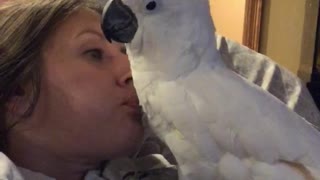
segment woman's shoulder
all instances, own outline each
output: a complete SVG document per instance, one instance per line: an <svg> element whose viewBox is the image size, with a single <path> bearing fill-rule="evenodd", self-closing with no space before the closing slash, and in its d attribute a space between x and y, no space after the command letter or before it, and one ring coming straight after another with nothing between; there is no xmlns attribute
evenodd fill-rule
<svg viewBox="0 0 320 180"><path fill-rule="evenodd" d="M31 171L31 170L20 167L18 167L19 172L22 176L24 180L55 180L55 178L50 177L38 172ZM12 180L10 179L9 179L7 180ZM14 180L16 180L15 178Z"/></svg>
<svg viewBox="0 0 320 180"><path fill-rule="evenodd" d="M3 180L47 180L54 180L54 178L49 177L43 174L36 172L20 167L16 166L4 153L0 152L0 179Z"/></svg>
<svg viewBox="0 0 320 180"><path fill-rule="evenodd" d="M22 180L24 179L19 169L4 153L0 152L0 179L7 180Z"/></svg>

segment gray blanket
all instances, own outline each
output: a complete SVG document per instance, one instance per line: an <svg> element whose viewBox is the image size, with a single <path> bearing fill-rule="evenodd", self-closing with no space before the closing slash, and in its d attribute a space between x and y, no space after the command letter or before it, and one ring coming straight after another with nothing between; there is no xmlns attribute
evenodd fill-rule
<svg viewBox="0 0 320 180"><path fill-rule="evenodd" d="M314 125L319 129L320 125L320 114L308 90L298 77L285 68L276 63L268 57L250 49L240 44L219 35L217 35L217 45L223 59L227 65L237 73L252 82L261 87L276 97L301 116Z"/></svg>

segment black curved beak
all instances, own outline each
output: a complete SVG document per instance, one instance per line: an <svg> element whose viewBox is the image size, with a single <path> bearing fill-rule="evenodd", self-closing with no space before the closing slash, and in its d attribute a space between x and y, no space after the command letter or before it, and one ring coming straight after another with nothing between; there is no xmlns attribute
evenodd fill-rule
<svg viewBox="0 0 320 180"><path fill-rule="evenodd" d="M112 42L112 40L122 43L130 43L133 39L136 33L138 28L138 24L137 19L135 15L130 8L126 5L120 0L109 0L112 2L108 2L104 8L102 16L102 28L104 35L109 42Z"/></svg>

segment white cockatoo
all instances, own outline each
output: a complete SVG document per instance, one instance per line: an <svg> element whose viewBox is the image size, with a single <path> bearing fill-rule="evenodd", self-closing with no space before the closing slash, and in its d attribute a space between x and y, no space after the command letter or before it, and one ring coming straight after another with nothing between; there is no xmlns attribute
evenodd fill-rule
<svg viewBox="0 0 320 180"><path fill-rule="evenodd" d="M176 158L179 166L179 178L185 180L211 180L215 179L232 180L293 180L320 179L320 133L304 119L291 110L276 98L238 75L228 68L223 62L216 47L215 30L210 13L208 0L110 0L106 3L103 15L102 28L106 38L110 41L125 43L131 66L134 83L142 106L148 116L150 125L159 136L166 142Z"/></svg>

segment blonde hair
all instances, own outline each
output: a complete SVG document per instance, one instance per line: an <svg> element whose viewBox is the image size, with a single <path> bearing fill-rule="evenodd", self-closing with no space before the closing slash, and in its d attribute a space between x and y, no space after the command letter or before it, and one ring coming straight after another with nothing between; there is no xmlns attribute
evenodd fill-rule
<svg viewBox="0 0 320 180"><path fill-rule="evenodd" d="M40 76L41 48L50 34L50 32L54 30L58 23L80 8L89 8L101 14L102 12L102 7L97 2L97 0L7 0L7 1L0 3L0 150L4 150L6 135L11 125L6 125L6 104L9 99L17 93L19 89L26 83L31 83L32 87L30 106L25 114L26 117L31 114L40 92Z"/></svg>

